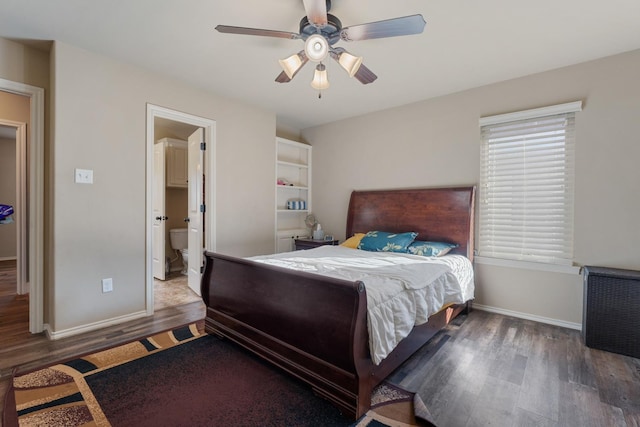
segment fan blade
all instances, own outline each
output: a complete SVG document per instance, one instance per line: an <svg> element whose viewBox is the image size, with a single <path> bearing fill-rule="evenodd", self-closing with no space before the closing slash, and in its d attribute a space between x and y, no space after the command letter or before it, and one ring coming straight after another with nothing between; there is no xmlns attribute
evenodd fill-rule
<svg viewBox="0 0 640 427"><path fill-rule="evenodd" d="M279 83L287 83L291 81L291 80L283 70L276 78L275 81Z"/></svg>
<svg viewBox="0 0 640 427"><path fill-rule="evenodd" d="M241 27L221 25L217 25L215 28L218 32L225 33L247 35L263 36L290 39L297 39L301 38L299 34L290 32L273 30L260 29Z"/></svg>
<svg viewBox="0 0 640 427"><path fill-rule="evenodd" d="M355 73L354 77L363 84L368 84L373 82L377 79L377 75L376 75L363 64L361 64L357 72Z"/></svg>
<svg viewBox="0 0 640 427"><path fill-rule="evenodd" d="M291 81L304 66L309 60L307 56L305 55L304 51L301 51L297 54L301 56L301 60L302 62L300 66L294 73L292 77L293 78L289 78L285 71L283 71L276 77L275 81L279 83L287 83Z"/></svg>
<svg viewBox="0 0 640 427"><path fill-rule="evenodd" d="M353 41L409 35L418 34L422 32L426 23L422 15L418 14L409 16L396 18L364 24L343 28L340 33L341 39L345 41Z"/></svg>
<svg viewBox="0 0 640 427"><path fill-rule="evenodd" d="M305 11L309 22L317 27L323 27L327 25L327 9L326 0L303 0Z"/></svg>

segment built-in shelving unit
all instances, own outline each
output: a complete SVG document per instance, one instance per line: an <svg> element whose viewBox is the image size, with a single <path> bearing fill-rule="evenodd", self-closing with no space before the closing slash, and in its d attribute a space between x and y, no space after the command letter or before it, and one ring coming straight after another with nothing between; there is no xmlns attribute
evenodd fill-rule
<svg viewBox="0 0 640 427"><path fill-rule="evenodd" d="M308 237L310 232L305 223L305 219L311 211L311 169L312 149L311 145L276 137L276 166L275 189L275 252L282 252L295 250L294 239L302 237ZM300 201L306 203L306 209L290 209L287 204L289 202Z"/></svg>

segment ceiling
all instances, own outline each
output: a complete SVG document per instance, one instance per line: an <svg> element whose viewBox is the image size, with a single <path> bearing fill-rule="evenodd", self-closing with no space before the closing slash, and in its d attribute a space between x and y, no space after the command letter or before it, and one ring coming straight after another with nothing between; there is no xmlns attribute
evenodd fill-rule
<svg viewBox="0 0 640 427"><path fill-rule="evenodd" d="M421 13L427 22L424 32L418 35L335 44L364 57L364 64L379 76L374 83L365 86L351 78L332 60L326 63L331 86L320 98L310 86L314 66L307 64L290 83L282 84L273 81L281 70L277 61L303 49L303 41L218 33L214 28L218 24L298 32L299 21L304 15L302 0L137 0L133 1L93 0L1 0L0 5L0 37L21 40L57 40L162 73L216 94L240 100L276 112L279 125L300 129L460 91L474 87L531 74L640 48L640 0L543 0L531 1L495 0L403 0L333 0L331 11L347 26Z"/></svg>

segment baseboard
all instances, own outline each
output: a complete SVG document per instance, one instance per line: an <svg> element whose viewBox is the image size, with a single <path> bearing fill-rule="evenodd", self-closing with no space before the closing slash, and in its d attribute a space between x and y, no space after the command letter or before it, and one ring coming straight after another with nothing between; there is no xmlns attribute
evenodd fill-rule
<svg viewBox="0 0 640 427"><path fill-rule="evenodd" d="M12 256L14 257L0 257L0 261L9 261L16 260L17 262L17 256Z"/></svg>
<svg viewBox="0 0 640 427"><path fill-rule="evenodd" d="M140 311L131 314L109 319L104 321L96 322L71 328L59 331L52 331L49 324L45 324L45 331L50 340L54 340L84 333L126 322L142 318L147 316L147 311Z"/></svg>
<svg viewBox="0 0 640 427"><path fill-rule="evenodd" d="M557 319L550 318L505 309L478 304L474 302L471 308L479 310L519 318L562 327L577 330L582 330L582 323L577 323L569 322Z"/></svg>

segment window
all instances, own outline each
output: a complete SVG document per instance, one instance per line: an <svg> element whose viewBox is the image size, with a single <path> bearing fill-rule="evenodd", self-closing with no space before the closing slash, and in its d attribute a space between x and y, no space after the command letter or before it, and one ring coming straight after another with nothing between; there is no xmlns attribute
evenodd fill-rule
<svg viewBox="0 0 640 427"><path fill-rule="evenodd" d="M574 136L574 113L581 110L581 101L565 104L480 119L482 144L481 149L479 255L484 257L571 265L573 256Z"/></svg>

